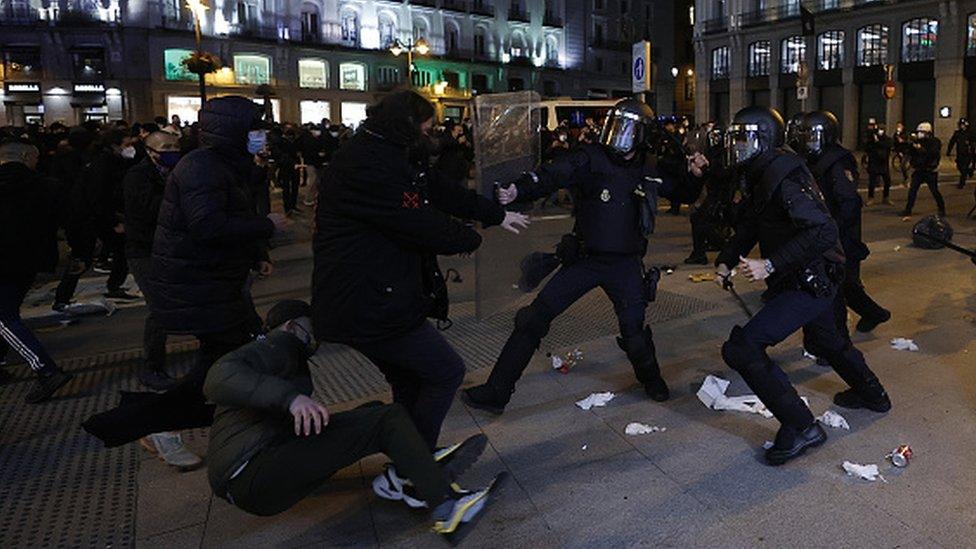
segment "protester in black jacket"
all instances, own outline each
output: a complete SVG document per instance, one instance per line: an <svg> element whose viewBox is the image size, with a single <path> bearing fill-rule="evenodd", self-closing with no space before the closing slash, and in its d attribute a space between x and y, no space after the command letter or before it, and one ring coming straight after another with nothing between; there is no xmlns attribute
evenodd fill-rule
<svg viewBox="0 0 976 549"><path fill-rule="evenodd" d="M944 199L938 187L938 171L941 159L941 141L933 135L931 122L923 122L918 125L914 139L911 145L911 165L913 169L907 204L901 215L906 217L912 215L912 213L919 189L923 183L927 185L936 203L939 215L943 217L946 215L946 208Z"/></svg>
<svg viewBox="0 0 976 549"><path fill-rule="evenodd" d="M166 184L153 243L149 286L153 313L167 333L193 334L201 343L195 367L175 387L162 394L128 394L119 408L91 417L83 426L109 445L119 445L152 433L206 426L212 422L213 407L206 404L201 390L207 372L216 359L250 340L258 328L253 322L257 315L245 287L251 269L257 267L259 241L270 237L288 224L280 214L257 215L255 211L247 181L253 161L253 152L263 146L264 133L255 130L260 123L261 108L245 97L229 96L209 100L200 111L201 147L186 155L171 172Z"/></svg>
<svg viewBox="0 0 976 549"><path fill-rule="evenodd" d="M864 147L867 159L868 185L868 206L874 197L876 187L879 179L882 183L882 204L891 205L890 198L891 179L890 172L890 157L894 144L892 139L886 135L883 128L874 127L873 131L869 131Z"/></svg>
<svg viewBox="0 0 976 549"><path fill-rule="evenodd" d="M317 212L314 240L313 317L317 339L353 345L380 368L392 385L394 400L405 406L431 449L436 443L440 428L464 374L463 361L426 318L433 315L447 318L446 287L436 264L436 255L471 253L481 244L480 234L450 216L479 220L486 226L501 224L510 230L525 223L525 216L506 212L494 202L443 180L438 174L418 171L410 161L410 149L418 145L432 124L434 108L417 93L406 91L393 94L371 109L363 127L335 156L322 185Z"/></svg>
<svg viewBox="0 0 976 549"><path fill-rule="evenodd" d="M10 346L18 351L32 370L39 376L26 398L27 402L34 403L46 400L73 377L60 369L33 334L21 321L19 310L38 272L54 270L58 257L56 237L57 226L53 182L43 178L34 171L39 155L38 150L31 144L19 142L0 143L0 352L0 365L4 365ZM0 368L0 384L12 377Z"/></svg>
<svg viewBox="0 0 976 549"><path fill-rule="evenodd" d="M127 172L123 182L124 204L124 222L126 229L126 256L129 267L148 304L150 300L149 277L152 245L165 185L165 177L181 158L179 137L169 132L156 131L146 137L145 144L146 157ZM157 390L164 390L173 386L174 380L165 370L165 356L166 332L157 324L150 305L145 324L143 341L145 366L136 373L142 384Z"/></svg>

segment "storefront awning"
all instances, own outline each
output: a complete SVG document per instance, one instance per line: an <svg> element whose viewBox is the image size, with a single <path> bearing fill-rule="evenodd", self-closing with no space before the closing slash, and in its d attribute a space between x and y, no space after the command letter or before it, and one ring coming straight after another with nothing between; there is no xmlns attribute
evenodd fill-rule
<svg viewBox="0 0 976 549"><path fill-rule="evenodd" d="M3 103L6 105L19 105L23 106L34 105L42 105L42 97L40 93L31 93L27 92L21 93L11 93L9 92L4 94L3 99Z"/></svg>

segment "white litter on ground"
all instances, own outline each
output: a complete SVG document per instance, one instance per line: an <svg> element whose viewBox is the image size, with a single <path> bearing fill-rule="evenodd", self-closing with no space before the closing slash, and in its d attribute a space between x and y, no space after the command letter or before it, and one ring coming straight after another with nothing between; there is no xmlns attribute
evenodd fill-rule
<svg viewBox="0 0 976 549"><path fill-rule="evenodd" d="M830 410L828 410L816 419L826 426L834 428L838 428L850 430L850 426L844 417L837 413Z"/></svg>
<svg viewBox="0 0 976 549"><path fill-rule="evenodd" d="M558 370L563 367L563 361L560 357L556 355L551 355L551 365L554 370Z"/></svg>
<svg viewBox="0 0 976 549"><path fill-rule="evenodd" d="M581 448L582 451L586 451L588 447L588 445L587 444L583 444Z"/></svg>
<svg viewBox="0 0 976 549"><path fill-rule="evenodd" d="M851 476L856 476L864 480L873 481L880 479L884 482L887 482L880 473L877 465L875 464L863 465L847 461L845 461L842 466L846 473Z"/></svg>
<svg viewBox="0 0 976 549"><path fill-rule="evenodd" d="M728 410L759 414L767 418L773 417L771 412L763 405L756 395L745 395L734 397L725 396L725 392L730 384L730 381L708 374L697 394L698 398L705 406L714 410Z"/></svg>
<svg viewBox="0 0 976 549"><path fill-rule="evenodd" d="M902 338L893 338L890 342L891 347L897 350L906 351L917 352L919 349L918 345L912 339Z"/></svg>
<svg viewBox="0 0 976 549"><path fill-rule="evenodd" d="M808 352L804 349L803 352L803 358L814 361L818 359L816 356Z"/></svg>
<svg viewBox="0 0 976 549"><path fill-rule="evenodd" d="M604 406L616 396L613 392L603 392L599 393L593 393L584 399L576 402L577 406L584 410L589 410L594 407L600 407Z"/></svg>
<svg viewBox="0 0 976 549"><path fill-rule="evenodd" d="M774 444L772 441L765 441L762 446L763 449L767 450L773 448Z"/></svg>
<svg viewBox="0 0 976 549"><path fill-rule="evenodd" d="M625 429L625 433L632 436L646 434L661 432L665 432L666 428L663 427L653 426L637 422L632 422L627 425Z"/></svg>

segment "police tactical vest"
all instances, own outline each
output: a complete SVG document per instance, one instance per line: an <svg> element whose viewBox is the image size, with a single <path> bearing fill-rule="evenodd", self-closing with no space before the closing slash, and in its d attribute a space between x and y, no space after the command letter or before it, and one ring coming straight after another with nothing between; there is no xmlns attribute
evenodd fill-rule
<svg viewBox="0 0 976 549"><path fill-rule="evenodd" d="M644 254L647 243L641 231L638 198L635 192L643 181L644 171L643 163L638 161L625 164L613 162L603 148L589 148L590 158L590 173L581 180L575 232L584 242L587 252L618 254Z"/></svg>

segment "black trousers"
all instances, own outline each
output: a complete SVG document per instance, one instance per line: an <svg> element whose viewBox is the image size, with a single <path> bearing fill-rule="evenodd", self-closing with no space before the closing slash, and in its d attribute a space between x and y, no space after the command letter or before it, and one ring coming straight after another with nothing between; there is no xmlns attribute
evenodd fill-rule
<svg viewBox="0 0 976 549"><path fill-rule="evenodd" d="M972 176L973 172L972 167L973 157L968 155L961 156L957 155L955 161L957 169L959 172L959 177L958 188L964 188L968 178Z"/></svg>
<svg viewBox="0 0 976 549"><path fill-rule="evenodd" d="M938 188L938 173L934 172L917 170L912 173L911 184L909 191L906 209L908 213L912 212L920 188L923 183L927 185L935 200L940 214L945 212L946 208L944 199Z"/></svg>
<svg viewBox="0 0 976 549"><path fill-rule="evenodd" d="M394 402L401 404L407 411L431 451L436 448L441 427L465 374L464 362L439 331L427 321L405 335L352 346L377 366L391 385Z"/></svg>
<svg viewBox="0 0 976 549"><path fill-rule="evenodd" d="M529 306L519 311L515 320L515 328L503 348L487 381L498 395L510 395L541 341L547 334L552 321L587 293L597 287L602 288L612 302L618 321L622 341L636 341L627 352L639 381L645 384L659 375L652 338L649 331L644 328L646 301L643 292L643 276L641 260L638 256L607 256L591 255L557 271Z"/></svg>
<svg viewBox="0 0 976 549"><path fill-rule="evenodd" d="M55 304L68 304L73 297L80 279L92 265L93 260L94 238L90 245L83 246L80 254L76 255L73 248L71 259L65 269L55 293ZM100 236L103 247L112 259L112 267L106 285L108 291L114 291L120 289L128 275L129 271L124 252L124 236L111 231L107 231Z"/></svg>
<svg viewBox="0 0 976 549"><path fill-rule="evenodd" d="M167 334L155 319L150 302L148 281L151 258L131 258L127 260L129 269L146 300L148 313L144 325L143 336L144 362L147 369L155 371L164 371L165 367Z"/></svg>
<svg viewBox="0 0 976 549"><path fill-rule="evenodd" d="M879 180L883 183L883 198L887 199L890 195L891 181L890 171L884 170L885 171L876 172L868 171L868 197L873 198L875 194L875 189Z"/></svg>
<svg viewBox="0 0 976 549"><path fill-rule="evenodd" d="M33 333L23 322L20 315L20 308L34 280L34 274L10 277L0 277L0 361L4 361L11 347L19 354L33 371L42 376L51 375L58 370L56 363Z"/></svg>
<svg viewBox="0 0 976 549"><path fill-rule="evenodd" d="M855 262L846 266L845 271L845 277L840 295L844 303L839 309L840 324L843 328L842 335L848 336L846 325L846 311L848 307L861 317L871 319L880 318L887 311L869 296L860 277L861 262Z"/></svg>
<svg viewBox="0 0 976 549"><path fill-rule="evenodd" d="M207 403L202 391L207 372L219 358L245 344L253 338L248 325L243 324L220 332L196 335L200 345L193 368L172 388L162 393L142 392L122 392L119 407L92 416L82 424L89 433L101 439L107 447L113 447L137 440L152 433L196 428L210 426L213 421L214 406Z"/></svg>
<svg viewBox="0 0 976 549"><path fill-rule="evenodd" d="M392 460L399 476L410 479L431 510L451 494L450 480L435 462L428 446L417 430L405 408L399 404L360 408L330 416L328 424L319 435L298 436L286 429L279 438L254 456L239 475L228 483L229 501L251 514L267 516L285 511L318 488L339 470L375 453L384 453Z"/></svg>
<svg viewBox="0 0 976 549"><path fill-rule="evenodd" d="M300 183L299 172L292 167L288 168L283 167L279 169L278 178L279 185L282 189L282 194L283 206L285 213L290 212L296 209L298 197L298 192Z"/></svg>
<svg viewBox="0 0 976 549"><path fill-rule="evenodd" d="M783 370L768 357L767 349L781 342L799 329L803 330L804 346L827 360L836 373L851 387L868 393L870 384L877 382L877 378L867 365L861 352L854 347L850 340L838 331L835 313L837 304L836 291L829 296L817 297L803 290L788 290L774 295L754 317L742 327L736 326L722 348L723 358L730 367L740 373L747 384L784 426L799 429L807 428L814 419L809 409L802 401Z"/></svg>

